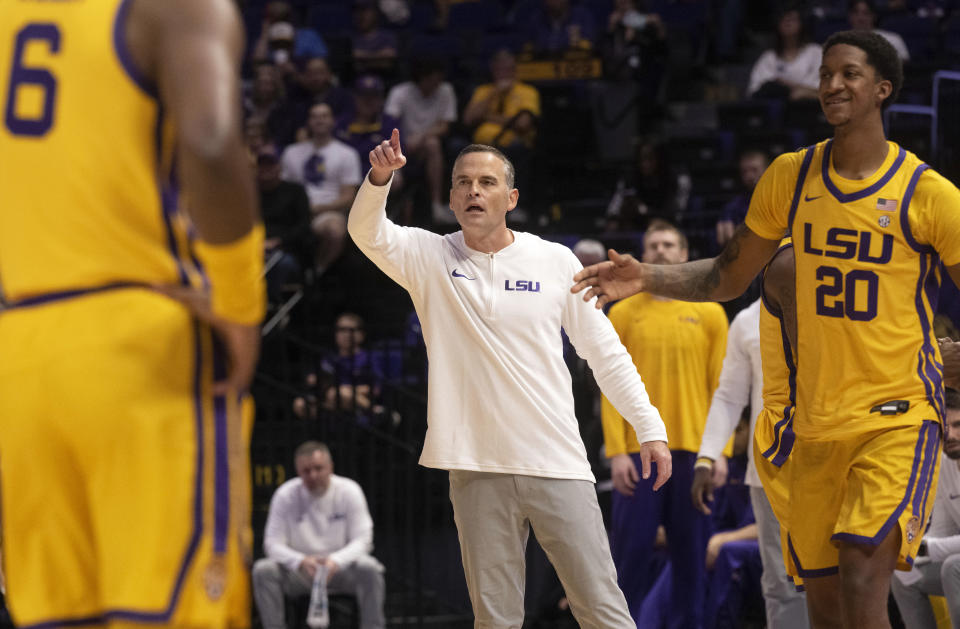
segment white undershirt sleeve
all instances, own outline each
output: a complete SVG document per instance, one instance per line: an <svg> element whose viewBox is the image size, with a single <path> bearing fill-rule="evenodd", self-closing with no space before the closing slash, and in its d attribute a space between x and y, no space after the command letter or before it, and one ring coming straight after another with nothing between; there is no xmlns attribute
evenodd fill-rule
<svg viewBox="0 0 960 629"><path fill-rule="evenodd" d="M752 370L749 353L745 345L745 325L749 324L745 317L737 317L733 322L728 337L726 351L718 386L713 395L698 456L703 456L716 460L720 457L726 444L735 430L744 407L749 403L752 380Z"/></svg>

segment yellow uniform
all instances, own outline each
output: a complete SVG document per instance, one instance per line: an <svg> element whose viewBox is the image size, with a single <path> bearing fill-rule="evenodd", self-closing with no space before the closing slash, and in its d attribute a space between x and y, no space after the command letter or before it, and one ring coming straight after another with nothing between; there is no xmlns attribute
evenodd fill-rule
<svg viewBox="0 0 960 629"><path fill-rule="evenodd" d="M507 92L499 96L494 96L495 100L489 105L494 113L505 117L509 120L524 111L528 111L535 117L539 117L541 113L539 93L535 87L521 82L515 82ZM534 128L520 138L513 130L504 130L504 126L491 122L484 122L478 126L474 133L474 142L502 146L508 146L518 141L532 148L535 136ZM490 98L498 90L494 84L485 84L477 87L472 96L468 107L474 103Z"/></svg>
<svg viewBox="0 0 960 629"><path fill-rule="evenodd" d="M768 300L762 290L762 304L759 321L759 332L763 381L763 408L757 420L754 435L754 456L764 489L776 517L782 524L785 520L789 500L787 495L788 487L783 481L785 468L796 438L794 430L796 369L794 355L781 314ZM788 243L781 246L781 250L792 245Z"/></svg>
<svg viewBox="0 0 960 629"><path fill-rule="evenodd" d="M209 330L196 322L183 306L143 287L150 284L201 285L205 280L192 249L188 219L179 212L171 146L173 127L164 118L155 90L131 65L124 40L126 4L118 0L51 2L0 2L0 156L0 281L8 308L0 314L0 461L5 571L9 606L18 627L142 623L213 627L244 626L250 622L243 544L249 541L245 449L237 399L215 398L208 392L218 364Z"/></svg>
<svg viewBox="0 0 960 629"><path fill-rule="evenodd" d="M793 430L793 420L795 412L795 381L796 375L795 358L781 313L767 300L765 293L761 290L762 305L760 310L759 333L763 379L763 408L757 418L753 439L754 459L763 488L775 516L780 524L780 537L787 573L798 587L803 583L790 557L787 547L787 531L784 525L788 514L789 500L789 474L792 467L789 457L792 451L796 436ZM787 239L779 248L792 247L791 240Z"/></svg>
<svg viewBox="0 0 960 629"><path fill-rule="evenodd" d="M822 576L837 573L838 553L827 539L877 545L896 524L902 531L901 568L912 562L935 486L943 400L940 357L930 324L939 283L938 251L948 266L960 262L960 192L910 153L890 142L884 164L865 180L847 180L836 174L830 159L831 140L778 158L762 177L753 196L746 223L759 236L773 240L792 232L795 253L798 333L794 428L797 438L791 455L790 510L786 519L792 556L802 577Z"/></svg>
<svg viewBox="0 0 960 629"><path fill-rule="evenodd" d="M609 318L643 379L652 403L657 407L666 425L670 448L696 453L699 448L712 395L717 386L725 352L728 327L727 319L722 307L715 303L694 303L659 300L647 294L638 294L614 305L609 312ZM602 402L602 422L607 456L639 452L640 446L633 430L604 396Z"/></svg>

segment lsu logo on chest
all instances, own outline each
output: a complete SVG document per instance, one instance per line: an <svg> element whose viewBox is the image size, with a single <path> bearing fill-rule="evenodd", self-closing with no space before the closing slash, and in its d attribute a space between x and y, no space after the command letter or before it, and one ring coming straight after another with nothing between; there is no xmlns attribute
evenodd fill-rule
<svg viewBox="0 0 960 629"><path fill-rule="evenodd" d="M514 292L530 292L537 293L541 292L541 285L540 281L526 280L508 280L510 279L504 281L504 290Z"/></svg>
<svg viewBox="0 0 960 629"><path fill-rule="evenodd" d="M877 316L880 290L880 275L870 267L840 268L830 263L831 259L840 260L853 260L871 265L886 265L892 260L895 242L893 234L877 234L873 232L839 227L816 227L809 222L803 224L803 255L820 257L814 270L816 315L864 322L873 320Z"/></svg>
<svg viewBox="0 0 960 629"><path fill-rule="evenodd" d="M878 264L887 264L892 258L894 247L894 235L885 233L881 235L879 244L875 242L876 233L845 228L832 227L825 229L817 229L808 221L803 227L803 253L811 255L847 260L855 259L860 262Z"/></svg>

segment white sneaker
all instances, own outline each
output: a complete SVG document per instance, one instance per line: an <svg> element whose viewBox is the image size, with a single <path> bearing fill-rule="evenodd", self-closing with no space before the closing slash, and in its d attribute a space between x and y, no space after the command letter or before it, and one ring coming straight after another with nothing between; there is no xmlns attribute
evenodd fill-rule
<svg viewBox="0 0 960 629"><path fill-rule="evenodd" d="M451 225L457 223L455 215L448 205L441 202L432 202L432 218L434 223L444 225Z"/></svg>

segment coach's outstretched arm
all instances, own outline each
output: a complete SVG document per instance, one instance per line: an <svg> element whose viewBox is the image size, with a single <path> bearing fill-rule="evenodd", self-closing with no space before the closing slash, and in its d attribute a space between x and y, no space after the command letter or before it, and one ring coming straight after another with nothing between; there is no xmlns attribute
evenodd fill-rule
<svg viewBox="0 0 960 629"><path fill-rule="evenodd" d="M606 303L644 292L686 301L723 301L736 298L744 292L752 280L776 251L779 240L768 240L757 235L742 224L718 257L671 265L642 264L629 254L621 255L611 248L608 261L588 266L574 276L575 285L571 289L574 294L587 289L582 298L587 301L596 296L596 308L602 308Z"/></svg>
<svg viewBox="0 0 960 629"><path fill-rule="evenodd" d="M386 204L393 172L403 167L406 161L401 148L398 129L394 129L390 139L384 141L368 154L371 168L361 185L348 214L347 226L348 232L358 248L386 274L407 290L413 289L422 277L424 242L439 239L438 235L416 228L397 225L386 216Z"/></svg>
<svg viewBox="0 0 960 629"><path fill-rule="evenodd" d="M167 116L175 123L181 181L188 211L200 237L196 250L211 280L210 295L173 286L159 289L182 301L215 329L227 346L232 366L225 382L217 383L216 391L245 391L252 379L259 351L259 324L266 307L262 274L262 231L250 166L241 134L239 67L244 49L240 18L231 0L137 0L132 3L125 28L134 63L149 82L154 83Z"/></svg>

